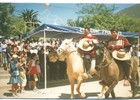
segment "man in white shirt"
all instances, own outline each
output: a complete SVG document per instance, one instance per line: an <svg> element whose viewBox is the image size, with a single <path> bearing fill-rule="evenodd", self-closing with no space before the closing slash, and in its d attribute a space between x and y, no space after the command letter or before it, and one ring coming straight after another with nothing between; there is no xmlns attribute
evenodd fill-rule
<svg viewBox="0 0 140 100"><path fill-rule="evenodd" d="M36 47L32 47L30 51L31 55L33 53L37 54L38 53L38 49L37 51Z"/></svg>

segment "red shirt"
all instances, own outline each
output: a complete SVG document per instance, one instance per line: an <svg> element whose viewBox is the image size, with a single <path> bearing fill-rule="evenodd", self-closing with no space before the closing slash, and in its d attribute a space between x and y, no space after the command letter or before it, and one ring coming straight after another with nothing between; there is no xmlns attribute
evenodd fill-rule
<svg viewBox="0 0 140 100"><path fill-rule="evenodd" d="M90 51L84 51L79 48L78 47L78 51L82 54L87 54L91 56L92 57L96 56L95 55L94 50L94 48ZM99 43L99 40L94 36L90 34L89 34L85 36L81 39L85 38L92 39L94 43Z"/></svg>
<svg viewBox="0 0 140 100"><path fill-rule="evenodd" d="M29 67L30 70L31 68L30 74L37 74L37 72L36 65L34 65L36 64L32 65L33 62L31 60Z"/></svg>
<svg viewBox="0 0 140 100"><path fill-rule="evenodd" d="M111 51L122 49L126 47L127 46L131 45L128 40L124 37L118 37L118 39L111 38L108 42L108 44L107 44L110 50L113 50Z"/></svg>

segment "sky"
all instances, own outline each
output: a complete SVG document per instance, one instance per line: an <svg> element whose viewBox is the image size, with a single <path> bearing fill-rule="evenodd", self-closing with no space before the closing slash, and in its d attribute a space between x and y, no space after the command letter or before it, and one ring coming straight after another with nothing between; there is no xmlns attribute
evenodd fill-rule
<svg viewBox="0 0 140 100"><path fill-rule="evenodd" d="M41 22L41 24L45 23L50 24L65 25L67 24L67 20L70 19L76 20L78 15L78 14L75 13L79 11L79 9L77 5L79 3L15 3L15 10L16 10L15 14L20 14L18 13L24 9L32 9L36 11L38 11L39 16L38 17ZM124 4L120 4L119 3L115 4L118 9L115 11L117 12L125 8L127 8L134 5L135 4L128 3ZM106 5L110 5L112 4L108 4Z"/></svg>

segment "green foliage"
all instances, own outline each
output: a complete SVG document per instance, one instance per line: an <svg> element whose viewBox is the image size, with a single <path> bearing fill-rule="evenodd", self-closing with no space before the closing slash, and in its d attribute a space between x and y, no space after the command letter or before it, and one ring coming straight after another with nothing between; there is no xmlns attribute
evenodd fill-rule
<svg viewBox="0 0 140 100"><path fill-rule="evenodd" d="M24 19L25 23L25 28L26 30L25 31L27 32L33 29L38 26L39 26L40 21L39 21L37 17L38 15L38 11L31 10L27 9L25 9L19 13L20 18Z"/></svg>
<svg viewBox="0 0 140 100"><path fill-rule="evenodd" d="M128 29L131 31L140 33L140 19L134 19L133 22L134 20L134 24L132 24L132 26Z"/></svg>
<svg viewBox="0 0 140 100"><path fill-rule="evenodd" d="M16 35L20 35L25 33L25 29L24 20L20 18L12 16L10 20L10 23L8 24L12 24L11 25L9 29L10 31L10 35L15 36Z"/></svg>
<svg viewBox="0 0 140 100"><path fill-rule="evenodd" d="M119 14L114 14L114 12L117 8L116 9L115 5L109 6L104 5L106 4L80 4L78 5L80 9L79 12L76 13L79 14L79 17L74 21L70 19L68 19L70 20L66 23L71 26L75 26L84 27L86 24L86 26L90 26L91 28L100 29L105 29L109 30L113 27L115 27L119 29L121 31L127 31L136 32L140 32L140 27L139 29L140 24L140 20L139 19L135 19L125 15Z"/></svg>
<svg viewBox="0 0 140 100"><path fill-rule="evenodd" d="M40 22L37 17L38 16L38 12L33 10L29 10L27 9L23 10L20 14L20 16L14 16L13 14L15 10L15 6L13 4L9 3L0 3L0 35L8 36L12 36L19 35L26 33L26 32L31 30L38 26L39 25L38 23Z"/></svg>
<svg viewBox="0 0 140 100"><path fill-rule="evenodd" d="M10 24L8 23L10 23L10 19L14 11L14 5L10 3L0 3L0 35L8 35L9 33Z"/></svg>
<svg viewBox="0 0 140 100"><path fill-rule="evenodd" d="M109 7L108 7L104 4L92 4L86 3L88 4L78 4L78 7L82 9L78 12L76 13L79 14L86 15L90 15L103 14L109 14L113 13L116 8L114 5L113 5Z"/></svg>
<svg viewBox="0 0 140 100"><path fill-rule="evenodd" d="M140 4L137 4L133 6L125 9L117 13L117 14L121 16L126 15L124 16L130 17L128 18L132 20L130 21L131 20L126 20L129 21L130 27L127 27L127 30L130 31L136 32L140 33L140 27L139 29L140 23L140 13L139 8L140 10Z"/></svg>

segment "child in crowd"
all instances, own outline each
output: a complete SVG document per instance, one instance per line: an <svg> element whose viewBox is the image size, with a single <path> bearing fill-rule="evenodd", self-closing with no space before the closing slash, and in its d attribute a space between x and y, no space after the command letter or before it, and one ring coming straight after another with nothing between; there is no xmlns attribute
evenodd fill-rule
<svg viewBox="0 0 140 100"><path fill-rule="evenodd" d="M36 60L36 66L37 74L38 78L37 87L39 87L41 74L40 64L39 60Z"/></svg>
<svg viewBox="0 0 140 100"><path fill-rule="evenodd" d="M28 66L29 70L28 72L29 76L29 89L33 88L33 90L36 90L37 89L36 84L37 80L38 81L36 67L36 63L35 65L37 57L35 53L32 53L31 56L31 60L29 62L29 68Z"/></svg>
<svg viewBox="0 0 140 100"><path fill-rule="evenodd" d="M24 93L24 88L26 85L27 81L26 74L25 65L23 61L25 60L21 60L20 63L20 75L21 81L19 85L20 85L20 93Z"/></svg>
<svg viewBox="0 0 140 100"><path fill-rule="evenodd" d="M10 63L10 75L11 73L10 79L8 84L12 84L12 96L15 96L13 97L18 96L17 92L18 88L18 83L22 82L21 81L21 79L19 74L19 70L18 57L17 59L18 56L14 54L12 57L12 59Z"/></svg>

